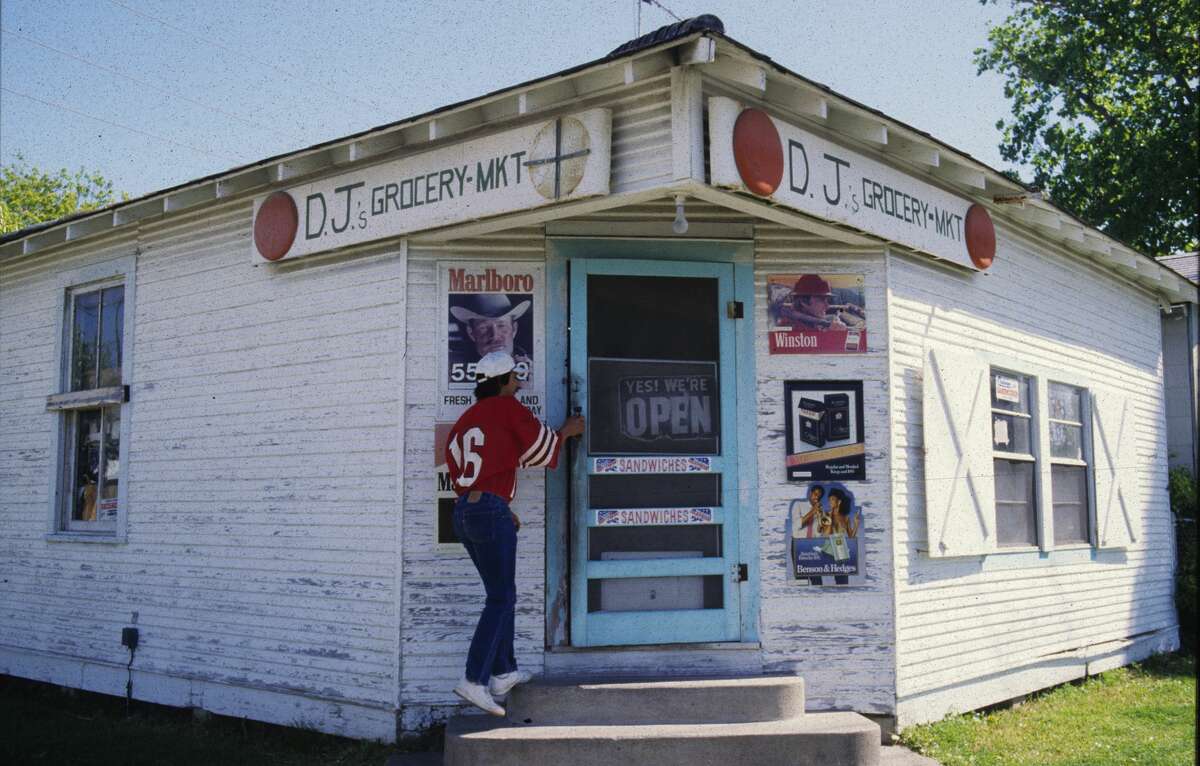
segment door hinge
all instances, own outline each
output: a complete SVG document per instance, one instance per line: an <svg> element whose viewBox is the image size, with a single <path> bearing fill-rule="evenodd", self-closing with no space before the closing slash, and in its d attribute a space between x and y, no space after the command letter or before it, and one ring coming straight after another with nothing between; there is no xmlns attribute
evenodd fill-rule
<svg viewBox="0 0 1200 766"><path fill-rule="evenodd" d="M727 318L732 319L740 319L744 318L744 304L740 301L729 301L727 304Z"/></svg>
<svg viewBox="0 0 1200 766"><path fill-rule="evenodd" d="M743 563L744 564L738 564L737 571L737 577L739 582L744 582L748 580L748 565Z"/></svg>

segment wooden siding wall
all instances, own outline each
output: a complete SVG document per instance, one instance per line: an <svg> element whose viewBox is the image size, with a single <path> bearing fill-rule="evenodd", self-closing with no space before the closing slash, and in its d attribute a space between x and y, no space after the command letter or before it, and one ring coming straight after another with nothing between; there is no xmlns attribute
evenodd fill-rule
<svg viewBox="0 0 1200 766"><path fill-rule="evenodd" d="M358 736L392 738L398 681L395 549L405 270L395 245L367 255L286 267L253 266L250 257L251 206L243 201L139 227L136 236L19 261L2 274L3 433L0 508L5 534L0 644L43 656L31 666L6 655L4 671L122 695L127 652L120 645L120 630L136 611L142 638L133 667L135 697ZM132 253L137 249L136 332L130 411L128 543L117 545L46 542L51 434L56 416L44 413L44 397L55 387L53 275L76 264Z"/></svg>
<svg viewBox="0 0 1200 766"><path fill-rule="evenodd" d="M623 92L616 98L601 105L612 109L612 157L610 190L613 194L643 190L669 183L672 177L670 74L662 74Z"/></svg>
<svg viewBox="0 0 1200 766"><path fill-rule="evenodd" d="M886 274L883 254L879 248L856 248L779 226L761 223L756 227L755 306L757 371L761 634L765 672L795 674L804 677L809 710L850 709L865 713L892 714L894 705L893 618L889 456ZM784 469L785 441L784 381L793 379L863 380L867 481L844 481L862 511L861 563L865 576L860 584L837 586L829 576L820 587L801 583L790 572L786 526L791 500L805 497L808 483L787 482ZM770 274L843 273L864 275L869 348L865 354L831 355L769 355L767 334L766 278Z"/></svg>
<svg viewBox="0 0 1200 766"><path fill-rule="evenodd" d="M119 635L136 611L142 639L134 666L135 697L364 737L394 737L398 704L447 703L477 610L476 576L465 558L430 555L432 498L431 407L435 258L545 259L541 230L511 232L449 247L426 246L410 272L396 240L280 266L251 265L251 206L245 200L209 206L6 264L0 272L0 522L6 530L0 563L0 671L111 693L123 693L125 653ZM55 416L44 413L45 396L55 391L59 360L53 359L58 274L137 252L136 334L130 410L128 542L118 546L45 541ZM670 75L662 74L594 102L613 109L612 193L637 191L671 180ZM519 652L528 667L538 668L543 634L541 544L525 543ZM539 539L541 501L522 508L527 542ZM401 546L401 486L414 492ZM543 496L540 478L521 487L524 499ZM411 582L401 603L399 549ZM415 385L414 406L401 413L407 379ZM400 663L408 661L402 692Z"/></svg>
<svg viewBox="0 0 1200 766"><path fill-rule="evenodd" d="M405 417L405 506L403 540L403 568L401 724L404 731L416 731L448 716L460 703L451 690L463 675L468 646L484 602L484 588L473 565L463 548L439 552L436 540L436 476L433 448L438 386L437 340L444 336L446 319L439 314L437 269L439 261L531 261L541 264L545 262L545 242L541 227L506 231L474 240L459 240L447 245L413 243L409 255L407 344L406 348L407 402ZM515 625L515 650L519 667L538 673L541 669L544 638L545 525L545 469L519 471L517 496L511 507L523 520L517 549L516 580L518 598ZM544 306L534 306L536 322L544 322Z"/></svg>
<svg viewBox="0 0 1200 766"><path fill-rule="evenodd" d="M906 725L997 702L1136 658L1174 644L1176 620L1172 600L1173 539L1166 490L1166 464L1159 311L1154 299L1081 261L1042 248L999 225L996 262L986 274L967 275L895 253L889 255L892 365L891 374L897 610L897 687L899 724ZM1135 482L1136 543L1130 549L1083 550L934 559L926 556L925 482L922 428L923 357L931 345L1018 357L1082 384L1119 388L1133 405L1136 421L1136 465L1122 466L1123 480Z"/></svg>
<svg viewBox="0 0 1200 766"><path fill-rule="evenodd" d="M403 536L404 583L401 638L402 670L400 724L403 731L417 731L449 716L461 703L451 690L463 673L467 648L483 602L483 588L466 552L439 552L435 543L436 475L432 450L436 408L437 339L440 335L437 293L437 261L545 261L544 228L539 226L502 232L475 239L436 243L417 237L411 241L408 284L407 405L405 416L405 518ZM642 190L667 183L672 175L670 75L662 75L623 91L600 104L613 110L611 192L616 193ZM543 470L521 472L514 510L522 518L517 567L516 653L519 666L539 673L545 637L545 483ZM649 214L660 220L671 220L664 204Z"/></svg>

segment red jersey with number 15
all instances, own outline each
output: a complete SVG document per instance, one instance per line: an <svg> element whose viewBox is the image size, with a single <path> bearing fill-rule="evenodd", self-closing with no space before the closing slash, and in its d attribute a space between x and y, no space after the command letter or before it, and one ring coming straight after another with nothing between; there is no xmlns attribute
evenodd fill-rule
<svg viewBox="0 0 1200 766"><path fill-rule="evenodd" d="M561 443L559 434L542 423L514 397L497 395L478 401L461 416L450 431L445 454L446 461L456 495L476 490L495 494L511 502L516 492L516 468L556 467Z"/></svg>

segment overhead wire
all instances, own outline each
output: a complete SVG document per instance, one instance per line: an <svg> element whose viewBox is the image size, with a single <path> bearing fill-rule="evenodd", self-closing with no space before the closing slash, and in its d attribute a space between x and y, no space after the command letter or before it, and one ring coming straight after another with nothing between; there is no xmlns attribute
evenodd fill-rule
<svg viewBox="0 0 1200 766"><path fill-rule="evenodd" d="M18 96L99 122L157 140L225 161L244 162L245 158L239 155L222 154L211 150L195 146L136 128L82 111L61 103L47 100L0 85L0 91Z"/></svg>
<svg viewBox="0 0 1200 766"><path fill-rule="evenodd" d="M180 93L154 84L78 55L58 48L31 37L0 26L0 32L17 38L64 56L133 82L141 86L214 112L254 128L290 141L303 140L301 136L285 134L268 126L256 122L215 106L198 101Z"/></svg>
<svg viewBox="0 0 1200 766"><path fill-rule="evenodd" d="M374 110L379 114L387 112L381 104L362 100L320 82L307 80L284 68L265 60L255 57L244 51L224 44L217 40L199 35L194 32L117 0L106 0L111 4L137 16L156 23L211 46L248 60L258 65L275 70L288 78L307 85L318 87L342 100L349 101Z"/></svg>
<svg viewBox="0 0 1200 766"><path fill-rule="evenodd" d="M677 22L679 22L683 20L667 7L657 0L639 0L643 3L654 6L665 12Z"/></svg>

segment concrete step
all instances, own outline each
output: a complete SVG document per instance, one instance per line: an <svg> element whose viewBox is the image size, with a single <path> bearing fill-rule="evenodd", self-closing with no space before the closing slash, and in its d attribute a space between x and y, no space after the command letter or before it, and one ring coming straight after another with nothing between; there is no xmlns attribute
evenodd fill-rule
<svg viewBox="0 0 1200 766"><path fill-rule="evenodd" d="M793 676L759 676L734 679L683 679L600 681L540 680L514 687L506 702L507 718L511 723L542 725L573 724L617 725L635 724L739 723L783 720L804 715L805 697L803 678Z"/></svg>
<svg viewBox="0 0 1200 766"><path fill-rule="evenodd" d="M759 766L879 766L881 732L876 724L854 713L811 713L786 720L747 723L598 725L520 725L488 716L459 716L451 720L446 730L444 766L521 766L562 763L577 766L614 766L618 764L652 764L656 766L727 766L732 763Z"/></svg>
<svg viewBox="0 0 1200 766"><path fill-rule="evenodd" d="M761 646L756 643L719 643L715 644L679 644L648 646L578 648L574 647L557 647L543 655L543 673L544 677L587 678L635 677L650 678L681 677L741 677L762 675L764 670Z"/></svg>

